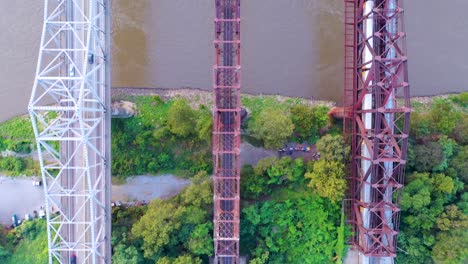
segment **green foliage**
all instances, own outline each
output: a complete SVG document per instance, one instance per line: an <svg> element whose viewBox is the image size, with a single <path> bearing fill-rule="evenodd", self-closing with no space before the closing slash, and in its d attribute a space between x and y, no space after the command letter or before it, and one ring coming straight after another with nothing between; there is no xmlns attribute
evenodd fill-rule
<svg viewBox="0 0 468 264"><path fill-rule="evenodd" d="M289 115L283 111L277 108L270 108L262 110L256 119L249 123L249 128L253 136L258 139L263 141L266 148L277 148L281 147L292 134L294 129L294 125Z"/></svg>
<svg viewBox="0 0 468 264"><path fill-rule="evenodd" d="M416 139L421 140L419 139L423 139L427 137L431 134L432 130L432 122L429 115L430 114L418 112L413 112L412 114L411 112L410 127L410 135Z"/></svg>
<svg viewBox="0 0 468 264"><path fill-rule="evenodd" d="M424 172L429 171L434 171L443 166L446 161L444 154L443 149L440 143L436 142L428 142L423 145L418 145L414 146L412 155L409 158L409 164L412 169L416 171Z"/></svg>
<svg viewBox="0 0 468 264"><path fill-rule="evenodd" d="M9 120L0 124L0 137L6 139L12 139L16 140L33 142L34 138L34 135L31 123L31 121L28 116L19 116L21 117L16 117Z"/></svg>
<svg viewBox="0 0 468 264"><path fill-rule="evenodd" d="M455 107L446 100L442 99L434 99L434 101L430 111L432 123L435 129L435 131L444 135L449 135L453 130L456 126L461 116L460 112L455 109Z"/></svg>
<svg viewBox="0 0 468 264"><path fill-rule="evenodd" d="M212 231L211 219L212 205L212 184L210 179L206 173L203 172L196 175L193 180L193 184L186 189L179 195L169 200L155 200L150 203L147 211L132 228L132 234L137 238L142 239L143 243L142 247L145 258L157 260L162 256L174 257L186 254L191 254L194 256L209 256L213 253Z"/></svg>
<svg viewBox="0 0 468 264"><path fill-rule="evenodd" d="M327 198L335 202L339 201L343 198L347 185L345 178L344 180L345 173L344 169L345 167L343 163L335 161L329 161L322 159L314 163L313 167L313 171L305 174L306 178L310 179L308 186L312 188L314 192L322 197Z"/></svg>
<svg viewBox="0 0 468 264"><path fill-rule="evenodd" d="M0 158L0 170L7 173L12 176L17 176L21 175L24 171L26 167L26 165L23 159L11 156L8 157Z"/></svg>
<svg viewBox="0 0 468 264"><path fill-rule="evenodd" d="M112 263L117 264L137 264L142 263L143 259L143 257L140 252L139 252L135 246L128 246L123 244L119 244L115 247L113 247L113 250Z"/></svg>
<svg viewBox="0 0 468 264"><path fill-rule="evenodd" d="M39 264L48 263L48 261L46 222L43 220L36 220L34 221L26 222L9 234L10 240L10 245L15 248L11 256L11 257L1 263L8 264L16 264L20 263Z"/></svg>
<svg viewBox="0 0 468 264"><path fill-rule="evenodd" d="M448 168L448 163L451 158L453 155L454 149L457 145L455 141L452 139L447 138L446 136L442 136L439 140L438 142L441 146L442 147L443 157L442 162L438 165L433 167L433 171L439 171L439 172L443 171Z"/></svg>
<svg viewBox="0 0 468 264"><path fill-rule="evenodd" d="M310 107L302 104L291 107L291 115L292 121L295 127L294 132L300 141L307 140L311 140L319 137L320 130L330 124L328 114L329 108L324 106Z"/></svg>
<svg viewBox="0 0 468 264"><path fill-rule="evenodd" d="M294 198L279 202L268 201L260 203L247 207L242 210L242 219L246 219L241 225L241 230L247 230L248 233L241 236L241 244L249 240L256 241L256 248L251 248L250 252L254 258L254 263L331 263L333 258L335 246L337 239L337 230L336 226L339 221L338 216L339 207L328 202L318 197L308 195L303 198Z"/></svg>
<svg viewBox="0 0 468 264"><path fill-rule="evenodd" d="M175 101L163 101L156 96L148 97L134 97L133 100L137 102L138 115L128 119L112 119L112 126L112 168L113 174L123 179L128 176L147 174L155 174L166 171L170 171L184 175L195 173L202 170L212 171L211 142L211 114L204 106L199 110L192 109L183 98ZM190 133L186 134L190 126Z"/></svg>
<svg viewBox="0 0 468 264"><path fill-rule="evenodd" d="M456 95L452 95L448 97L455 103L461 106L461 107L468 108L468 92L464 92Z"/></svg>
<svg viewBox="0 0 468 264"><path fill-rule="evenodd" d="M446 207L445 212L441 214L437 220L437 226L440 230L444 231L448 231L456 229L467 229L468 227L468 215L464 214L456 205L450 205Z"/></svg>
<svg viewBox="0 0 468 264"><path fill-rule="evenodd" d="M317 152L319 152L322 160L333 161L340 162L341 163L347 160L347 158L349 151L349 146L346 146L344 143L343 137L340 135L331 136L333 135L325 135L316 143Z"/></svg>
<svg viewBox="0 0 468 264"><path fill-rule="evenodd" d="M452 134L453 138L460 144L467 145L468 143L468 113L463 113L463 115L459 122L457 124Z"/></svg>
<svg viewBox="0 0 468 264"><path fill-rule="evenodd" d="M196 124L196 113L188 104L184 99L177 99L172 105L168 112L167 120L170 131L176 135L183 138L187 137L195 132L194 128Z"/></svg>
<svg viewBox="0 0 468 264"><path fill-rule="evenodd" d="M438 220L444 210L444 206L451 201L456 190L453 179L442 174L416 173L408 177L409 182L403 190L401 201L402 216L401 231L399 238L399 244L402 249L408 253L408 255L399 256L399 263L427 263L431 257L431 250L436 242L437 226L439 221L443 225L447 220Z"/></svg>
<svg viewBox="0 0 468 264"><path fill-rule="evenodd" d="M31 152L31 147L34 141L34 135L30 119L26 116L22 116L20 117L16 117L9 120L0 124L0 151L9 150L20 153L26 153L26 154Z"/></svg>
<svg viewBox="0 0 468 264"><path fill-rule="evenodd" d="M306 165L303 160L300 158L294 160L289 157L284 157L280 159L276 157L268 157L259 161L255 167L245 165L241 172L242 182L241 180L242 198L248 199L257 199L261 195L265 196L270 195L274 188L281 186L288 186L292 188L303 185L304 181L304 176Z"/></svg>
<svg viewBox="0 0 468 264"><path fill-rule="evenodd" d="M267 188L268 184L268 178L263 176L263 172L258 176L251 165L245 165L241 171L241 197L244 199L255 199L259 197L259 195L263 193L264 195L269 193Z"/></svg>
<svg viewBox="0 0 468 264"><path fill-rule="evenodd" d="M198 131L198 138L203 141L208 142L206 143L211 144L212 137L213 119L213 118L210 112L206 108L202 108L200 111L199 117L196 124L196 131Z"/></svg>
<svg viewBox="0 0 468 264"><path fill-rule="evenodd" d="M450 167L454 169L460 179L465 183L467 183L468 181L468 145L466 145L458 149L457 153L450 162Z"/></svg>
<svg viewBox="0 0 468 264"><path fill-rule="evenodd" d="M445 232L441 232L437 237L437 241L434 246L432 252L433 259L438 263L455 264L462 263L466 263L468 260L468 248L465 246L468 245L468 231L465 227L465 229L456 229L451 231Z"/></svg>

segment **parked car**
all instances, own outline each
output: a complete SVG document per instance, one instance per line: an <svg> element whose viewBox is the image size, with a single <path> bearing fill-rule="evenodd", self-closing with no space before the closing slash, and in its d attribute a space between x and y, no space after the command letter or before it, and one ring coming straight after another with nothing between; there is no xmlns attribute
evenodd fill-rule
<svg viewBox="0 0 468 264"><path fill-rule="evenodd" d="M42 181L40 180L34 180L33 182L33 186L41 186L42 185Z"/></svg>

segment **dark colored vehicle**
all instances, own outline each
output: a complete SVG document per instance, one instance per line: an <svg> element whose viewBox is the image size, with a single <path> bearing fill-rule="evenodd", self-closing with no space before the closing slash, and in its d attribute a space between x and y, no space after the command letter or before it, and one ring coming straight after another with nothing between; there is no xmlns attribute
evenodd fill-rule
<svg viewBox="0 0 468 264"><path fill-rule="evenodd" d="M70 264L76 264L77 262L77 258L75 254L73 254L70 258Z"/></svg>
<svg viewBox="0 0 468 264"><path fill-rule="evenodd" d="M16 214L15 213L12 217L12 222L14 227L17 227L19 224L18 218Z"/></svg>

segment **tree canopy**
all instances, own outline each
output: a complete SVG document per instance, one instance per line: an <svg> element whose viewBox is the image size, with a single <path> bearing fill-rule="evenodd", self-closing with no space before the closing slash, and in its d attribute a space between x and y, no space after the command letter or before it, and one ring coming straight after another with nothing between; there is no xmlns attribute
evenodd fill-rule
<svg viewBox="0 0 468 264"><path fill-rule="evenodd" d="M278 148L282 146L285 142L292 134L294 129L294 125L289 114L279 109L275 108L266 108L253 120L249 124L249 128L253 136L262 141L263 141L266 148Z"/></svg>

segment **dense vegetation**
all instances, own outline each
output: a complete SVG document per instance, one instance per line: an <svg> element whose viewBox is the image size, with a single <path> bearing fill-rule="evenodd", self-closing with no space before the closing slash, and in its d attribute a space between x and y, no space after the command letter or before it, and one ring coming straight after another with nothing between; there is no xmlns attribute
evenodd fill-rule
<svg viewBox="0 0 468 264"><path fill-rule="evenodd" d="M332 200L320 195L324 189L330 188L327 178L318 181L326 182L318 185L326 187L307 187L308 179L303 175L312 169L312 164L305 164L302 159L281 158L271 157L260 161L256 166L245 166L242 172L243 181L241 188L242 197L241 236L241 254L251 257L251 263L293 263L297 260L307 263L328 263L342 258L344 250L344 230L341 220L341 202ZM114 208L114 230L113 234L114 256L114 263L207 263L209 257L213 255L212 227L212 183L206 172L200 172L193 179L193 184L176 197L166 200L153 200L147 208ZM138 260L134 262L128 262L129 259ZM342 175L344 171L340 171L337 176ZM341 140L339 136L335 140Z"/></svg>
<svg viewBox="0 0 468 264"><path fill-rule="evenodd" d="M112 169L113 175L122 178L133 175L152 174L169 171L180 175L193 174L200 170L212 171L211 154L211 135L212 119L210 111L207 107L202 105L197 109L193 109L185 99L175 99L164 101L158 96L150 97L131 97L126 99L135 101L139 112L136 117L128 119L112 119Z"/></svg>
<svg viewBox="0 0 468 264"><path fill-rule="evenodd" d="M39 219L32 221L26 221L18 227L7 233L2 229L0 229L0 263L5 264L32 263L31 264L35 263L40 264L48 262L47 239L46 226L45 220Z"/></svg>
<svg viewBox="0 0 468 264"><path fill-rule="evenodd" d="M242 125L248 141L265 147L276 148L288 141L315 143L322 158L318 161L306 162L302 159L267 157L254 166L244 165L241 174L241 254L249 257L250 264L273 263L341 263L346 248L345 241L349 234L341 212L341 203L346 187L344 163L349 159L349 149L343 146L339 128L341 124L331 123L326 114L329 108L323 106L310 106L297 99L289 99L280 102L273 97L245 97L243 102L250 115ZM192 105L182 99L162 100L158 97L131 97L137 104L139 112L135 118L113 120L113 172L122 178L131 175L169 171L192 176L193 184L171 199L152 201L147 207L114 207L112 241L114 263L166 264L171 263L206 263L213 254L212 196L211 169L211 119L210 106ZM465 263L468 257L468 197L465 191L468 176L468 93L430 100L424 103L413 101L413 109L405 186L401 194L401 219L397 263ZM42 221L28 223L6 236L0 236L0 263L45 263L24 258L33 245L39 256L45 257L45 234ZM278 132L282 127L286 133Z"/></svg>
<svg viewBox="0 0 468 264"><path fill-rule="evenodd" d="M401 201L402 216L401 221L401 232L399 238L399 247L403 250L398 254L397 263L463 263L468 260L468 197L465 186L468 179L468 92L458 95L452 95L445 98L435 98L430 104L424 104L413 102L414 113L412 114L411 125L410 143L406 181L406 185L402 192Z"/></svg>

